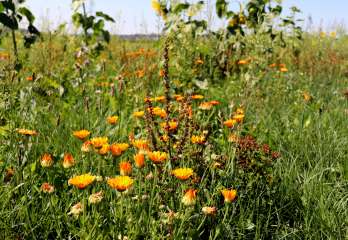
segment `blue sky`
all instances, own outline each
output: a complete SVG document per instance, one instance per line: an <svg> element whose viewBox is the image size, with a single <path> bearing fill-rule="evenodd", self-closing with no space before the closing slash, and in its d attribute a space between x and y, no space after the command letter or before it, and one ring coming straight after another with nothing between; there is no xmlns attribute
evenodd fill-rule
<svg viewBox="0 0 348 240"><path fill-rule="evenodd" d="M152 0L94 0L94 4L93 11L101 11L104 13L108 14L115 19L117 11L121 10L122 23L119 25L123 26L122 34L131 34L140 33L142 28L139 24L145 20L146 20L147 26L147 32L157 32L156 23L156 17L155 13L151 8L151 4ZM283 6L283 12L281 16L286 17L290 12L289 8L293 5L292 4L304 12L296 15L296 18L302 18L311 15L315 26L319 26L321 19L323 20L323 26L325 27L335 20L347 20L346 10L348 9L348 0L284 0ZM30 7L31 10L36 18L35 26L40 22L39 16L46 15L46 9L49 8L49 18L55 22L57 22L55 17L61 15L64 20L69 21L73 13L70 8L71 0L28 0L25 5ZM235 3L230 5L231 10L237 11L239 6ZM90 9L90 0L87 0L87 10ZM196 2L199 0L186 0L189 2ZM107 23L106 28L111 28L111 25ZM217 21L216 28L219 24L219 21ZM217 0L211 0L213 3Z"/></svg>

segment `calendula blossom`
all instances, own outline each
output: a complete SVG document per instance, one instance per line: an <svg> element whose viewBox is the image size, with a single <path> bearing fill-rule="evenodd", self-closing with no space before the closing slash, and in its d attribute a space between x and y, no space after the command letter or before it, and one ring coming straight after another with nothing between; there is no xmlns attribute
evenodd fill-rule
<svg viewBox="0 0 348 240"><path fill-rule="evenodd" d="M100 193L91 194L88 199L91 204L96 204L106 199L104 197L102 193L103 192L98 192Z"/></svg>
<svg viewBox="0 0 348 240"><path fill-rule="evenodd" d="M138 111L140 112L136 112L132 115L139 118L141 118L143 116L144 112L145 111Z"/></svg>
<svg viewBox="0 0 348 240"><path fill-rule="evenodd" d="M119 117L117 116L111 116L113 117L108 117L106 118L111 124L115 124Z"/></svg>
<svg viewBox="0 0 348 240"><path fill-rule="evenodd" d="M205 136L192 136L191 138L191 142L195 143L199 143L200 144L204 142L205 140Z"/></svg>
<svg viewBox="0 0 348 240"><path fill-rule="evenodd" d="M89 174L85 174L83 175L77 176L71 179L70 180L69 182L74 185L78 187L80 189L84 189L89 185L95 180L95 177L94 177Z"/></svg>
<svg viewBox="0 0 348 240"><path fill-rule="evenodd" d="M124 191L128 188L132 186L130 185L135 181L128 176L117 176L119 177L109 179L108 184L110 186L116 188L119 192L123 192Z"/></svg>
<svg viewBox="0 0 348 240"><path fill-rule="evenodd" d="M107 143L103 145L102 148L99 149L99 152L100 156L104 156L107 155L107 154L110 149L110 145Z"/></svg>
<svg viewBox="0 0 348 240"><path fill-rule="evenodd" d="M119 166L120 168L120 175L122 176L126 176L130 175L131 171L131 164L128 162L120 162Z"/></svg>
<svg viewBox="0 0 348 240"><path fill-rule="evenodd" d="M42 166L42 167L47 168L51 167L53 164L53 162L51 158L51 155L46 154L45 153L43 157L40 156L40 162Z"/></svg>
<svg viewBox="0 0 348 240"><path fill-rule="evenodd" d="M209 215L214 216L215 211L215 207L211 207L207 206L208 207L204 207L203 206L202 211L205 215Z"/></svg>
<svg viewBox="0 0 348 240"><path fill-rule="evenodd" d="M144 155L142 154L135 154L134 157L134 162L136 167L138 168L142 168L144 165Z"/></svg>
<svg viewBox="0 0 348 240"><path fill-rule="evenodd" d="M237 115L233 117L233 119L239 122L242 121L245 115Z"/></svg>
<svg viewBox="0 0 348 240"><path fill-rule="evenodd" d="M90 141L88 140L86 141L82 144L82 145L81 149L82 153L89 153L93 152L93 147L91 145Z"/></svg>
<svg viewBox="0 0 348 240"><path fill-rule="evenodd" d="M225 126L226 125L228 127L232 127L236 122L236 120L228 120L223 122Z"/></svg>
<svg viewBox="0 0 348 240"><path fill-rule="evenodd" d="M46 193L50 193L50 194L55 192L55 191L54 187L48 184L49 183L44 183L43 186L43 192Z"/></svg>
<svg viewBox="0 0 348 240"><path fill-rule="evenodd" d="M79 130L81 131L76 131L72 134L75 136L79 138L79 139L83 139L89 135L90 133L89 131L85 130Z"/></svg>
<svg viewBox="0 0 348 240"><path fill-rule="evenodd" d="M188 189L182 199L182 203L186 206L192 206L196 204L196 194L197 190L189 189Z"/></svg>
<svg viewBox="0 0 348 240"><path fill-rule="evenodd" d="M191 175L193 175L193 170L190 168L178 168L180 169L176 169L171 172L182 181L184 181L188 180Z"/></svg>
<svg viewBox="0 0 348 240"><path fill-rule="evenodd" d="M103 145L107 144L108 140L108 139L106 136L105 138L101 137L96 137L98 138L92 138L90 139L90 143L94 145L95 149L100 149L104 146Z"/></svg>
<svg viewBox="0 0 348 240"><path fill-rule="evenodd" d="M231 203L234 199L237 193L236 190L221 190L221 192L225 199L225 203Z"/></svg>
<svg viewBox="0 0 348 240"><path fill-rule="evenodd" d="M69 169L67 168L71 168L75 166L76 164L76 162L74 158L70 155L66 153L65 155L64 153L64 161L59 161L62 163L63 167Z"/></svg>
<svg viewBox="0 0 348 240"><path fill-rule="evenodd" d="M17 131L21 134L23 134L27 136L36 135L37 135L37 132L34 130L20 129Z"/></svg>
<svg viewBox="0 0 348 240"><path fill-rule="evenodd" d="M160 163L167 158L167 154L164 152L154 151L156 152L148 152L147 155L155 164L159 164Z"/></svg>
<svg viewBox="0 0 348 240"><path fill-rule="evenodd" d="M208 111L212 109L213 108L213 104L212 104L208 102L204 102L200 104L198 108L204 111Z"/></svg>
<svg viewBox="0 0 348 240"><path fill-rule="evenodd" d="M117 157L121 155L123 151L127 149L129 146L129 144L125 143L116 143L112 145L110 149L112 156Z"/></svg>
<svg viewBox="0 0 348 240"><path fill-rule="evenodd" d="M146 153L149 149L148 145L147 144L147 140L136 140L131 142L133 145L134 146L140 151L138 152L143 154Z"/></svg>

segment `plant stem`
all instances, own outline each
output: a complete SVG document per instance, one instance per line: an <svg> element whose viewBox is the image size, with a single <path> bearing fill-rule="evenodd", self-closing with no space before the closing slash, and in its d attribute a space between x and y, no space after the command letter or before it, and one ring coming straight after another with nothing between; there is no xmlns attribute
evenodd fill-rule
<svg viewBox="0 0 348 240"><path fill-rule="evenodd" d="M16 57L18 57L17 48L16 42L15 31L16 30L12 29L12 37L14 48L14 52Z"/></svg>

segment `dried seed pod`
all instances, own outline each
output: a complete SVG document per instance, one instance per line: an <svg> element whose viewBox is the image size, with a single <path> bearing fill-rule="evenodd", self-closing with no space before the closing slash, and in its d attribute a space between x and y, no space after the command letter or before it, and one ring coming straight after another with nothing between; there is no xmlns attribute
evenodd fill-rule
<svg viewBox="0 0 348 240"><path fill-rule="evenodd" d="M31 78L34 79L35 79L35 72L32 72Z"/></svg>
<svg viewBox="0 0 348 240"><path fill-rule="evenodd" d="M60 114L58 114L58 117L56 123L57 128L58 127L60 123Z"/></svg>
<svg viewBox="0 0 348 240"><path fill-rule="evenodd" d="M86 108L86 112L88 113L89 112L88 99L85 100Z"/></svg>
<svg viewBox="0 0 348 240"><path fill-rule="evenodd" d="M13 81L16 75L16 72L13 72L11 78L11 83Z"/></svg>
<svg viewBox="0 0 348 240"><path fill-rule="evenodd" d="M85 83L83 86L83 95L85 93L86 85Z"/></svg>
<svg viewBox="0 0 348 240"><path fill-rule="evenodd" d="M41 80L42 76L38 76L38 77L35 81L35 83Z"/></svg>

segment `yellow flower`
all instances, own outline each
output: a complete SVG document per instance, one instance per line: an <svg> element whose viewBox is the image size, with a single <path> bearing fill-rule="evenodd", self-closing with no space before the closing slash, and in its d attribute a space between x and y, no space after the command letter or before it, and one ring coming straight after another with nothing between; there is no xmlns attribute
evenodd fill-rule
<svg viewBox="0 0 348 240"><path fill-rule="evenodd" d="M285 72L289 71L286 69L288 68L281 68L280 71Z"/></svg>
<svg viewBox="0 0 348 240"><path fill-rule="evenodd" d="M245 115L237 115L233 117L233 119L239 122L242 121Z"/></svg>
<svg viewBox="0 0 348 240"><path fill-rule="evenodd" d="M236 190L221 190L222 195L225 197L225 203L229 203L233 201L237 193Z"/></svg>
<svg viewBox="0 0 348 240"><path fill-rule="evenodd" d="M129 188L134 181L133 179L132 179L128 176L119 176L115 178L111 178L108 182L109 186L116 188L118 191L122 192Z"/></svg>
<svg viewBox="0 0 348 240"><path fill-rule="evenodd" d="M307 100L309 99L309 96L305 93L303 93L303 97Z"/></svg>
<svg viewBox="0 0 348 240"><path fill-rule="evenodd" d="M113 124L117 121L119 117L117 116L114 116L110 117L105 118L112 124Z"/></svg>
<svg viewBox="0 0 348 240"><path fill-rule="evenodd" d="M331 37L335 37L336 34L333 30L330 35Z"/></svg>
<svg viewBox="0 0 348 240"><path fill-rule="evenodd" d="M195 95L191 98L195 100L203 99L205 97L202 95Z"/></svg>
<svg viewBox="0 0 348 240"><path fill-rule="evenodd" d="M172 173L182 181L186 181L192 174L193 176L193 170L190 168L178 168L180 169L173 170Z"/></svg>
<svg viewBox="0 0 348 240"><path fill-rule="evenodd" d="M80 189L84 189L95 180L95 177L94 177L89 174L85 174L83 175L77 176L71 179L70 180L69 182L74 185L78 187Z"/></svg>
<svg viewBox="0 0 348 240"><path fill-rule="evenodd" d="M226 126L231 127L235 124L236 120L228 120L223 122Z"/></svg>
<svg viewBox="0 0 348 240"><path fill-rule="evenodd" d="M321 34L322 37L325 37L326 35L323 31Z"/></svg>
<svg viewBox="0 0 348 240"><path fill-rule="evenodd" d="M107 144L108 138L109 137L102 138L104 137L98 137L96 138L91 138L90 140L91 144L93 144L96 150L97 149L101 149L103 146L103 145Z"/></svg>
<svg viewBox="0 0 348 240"><path fill-rule="evenodd" d="M237 109L236 112L239 114L243 114L244 112L245 111L241 109Z"/></svg>
<svg viewBox="0 0 348 240"><path fill-rule="evenodd" d="M148 152L147 155L152 161L156 164L160 163L167 158L167 154L164 152L154 151L156 152Z"/></svg>
<svg viewBox="0 0 348 240"><path fill-rule="evenodd" d="M136 112L132 115L139 118L141 118L143 116L144 112L145 111L140 111Z"/></svg>
<svg viewBox="0 0 348 240"><path fill-rule="evenodd" d="M126 176L130 175L131 171L131 164L128 162L120 162L119 167L120 165L120 175L122 176Z"/></svg>
<svg viewBox="0 0 348 240"><path fill-rule="evenodd" d="M204 111L208 111L212 109L213 108L213 104L212 104L209 102L204 102L200 104L198 108Z"/></svg>
<svg viewBox="0 0 348 240"><path fill-rule="evenodd" d="M116 143L111 146L111 154L115 157L116 157L120 156L123 151L129 147L129 144L125 143Z"/></svg>
<svg viewBox="0 0 348 240"><path fill-rule="evenodd" d="M21 129L20 128L18 132L27 136L34 135L35 135L38 133L34 130Z"/></svg>
<svg viewBox="0 0 348 240"><path fill-rule="evenodd" d="M199 143L200 144L204 142L205 140L205 136L192 136L191 138L191 142L195 143Z"/></svg>
<svg viewBox="0 0 348 240"><path fill-rule="evenodd" d="M139 153L146 153L149 149L149 148L147 144L147 140L136 140L130 143L134 144L132 145L135 146L139 151Z"/></svg>
<svg viewBox="0 0 348 240"><path fill-rule="evenodd" d="M75 136L79 138L79 139L83 139L89 135L90 133L90 132L86 130L82 130L80 131L76 131L72 134Z"/></svg>
<svg viewBox="0 0 348 240"><path fill-rule="evenodd" d="M107 142L106 145L105 143L99 151L100 156L104 156L107 155L108 150L110 149L110 146Z"/></svg>
<svg viewBox="0 0 348 240"><path fill-rule="evenodd" d="M177 122L170 122L168 123L169 125L169 131L172 130L176 129L177 125ZM166 123L164 122L160 124L163 129L168 132L168 128L166 128Z"/></svg>

